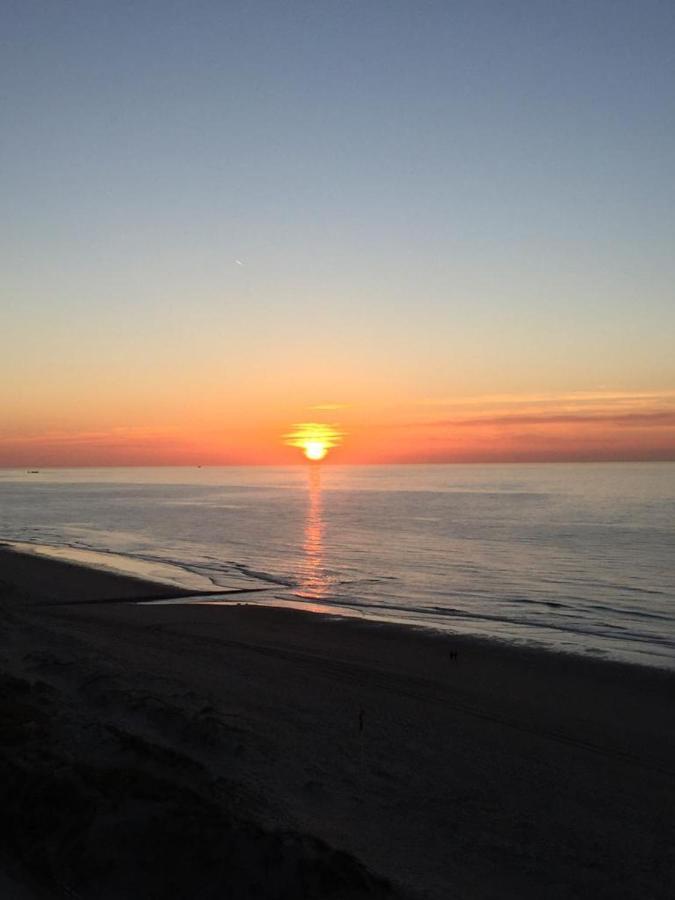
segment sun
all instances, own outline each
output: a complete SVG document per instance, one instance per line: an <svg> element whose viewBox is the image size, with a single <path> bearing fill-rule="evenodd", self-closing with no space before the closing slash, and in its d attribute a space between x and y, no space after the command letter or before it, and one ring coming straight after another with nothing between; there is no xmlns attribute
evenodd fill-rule
<svg viewBox="0 0 675 900"><path fill-rule="evenodd" d="M341 442L343 434L336 426L322 423L298 423L293 426L294 430L284 436L286 444L300 449L308 461L317 462L323 460L332 448L338 446Z"/></svg>
<svg viewBox="0 0 675 900"><path fill-rule="evenodd" d="M327 446L322 440L313 440L307 442L304 447L304 454L308 460L318 461L324 458L329 450Z"/></svg>

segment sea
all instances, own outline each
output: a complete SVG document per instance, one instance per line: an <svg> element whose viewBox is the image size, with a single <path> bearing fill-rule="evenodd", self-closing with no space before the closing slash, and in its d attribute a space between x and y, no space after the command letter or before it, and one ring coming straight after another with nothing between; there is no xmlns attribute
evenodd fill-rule
<svg viewBox="0 0 675 900"><path fill-rule="evenodd" d="M675 463L583 463L575 464L344 466L323 463L290 467L98 468L27 470L0 469L0 540L25 550L154 579L195 592L188 602L273 604L304 609L312 613L361 618L472 635L675 669ZM220 592L204 598L200 591Z"/></svg>

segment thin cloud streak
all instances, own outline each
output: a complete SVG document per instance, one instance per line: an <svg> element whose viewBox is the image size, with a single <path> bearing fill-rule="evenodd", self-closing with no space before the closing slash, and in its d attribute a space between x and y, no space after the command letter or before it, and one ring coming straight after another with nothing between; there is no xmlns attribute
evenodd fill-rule
<svg viewBox="0 0 675 900"><path fill-rule="evenodd" d="M342 403L327 403L325 404L321 404L313 405L308 407L309 410L322 411L332 411L346 409L348 408L348 404Z"/></svg>
<svg viewBox="0 0 675 900"><path fill-rule="evenodd" d="M648 426L675 427L675 411L660 411L656 412L610 413L594 413L522 414L476 417L461 419L449 419L424 423L425 427L444 428L466 428L486 426L543 425L574 424L612 424L618 426L641 427Z"/></svg>
<svg viewBox="0 0 675 900"><path fill-rule="evenodd" d="M637 406L675 402L675 390L660 391L582 391L558 393L516 394L493 394L458 397L426 398L417 401L415 405L422 407L449 408L472 406L486 407L513 406L523 407L536 406L554 406L561 408L603 404Z"/></svg>
<svg viewBox="0 0 675 900"><path fill-rule="evenodd" d="M133 443L144 444L174 440L177 444L181 443L180 438L174 433L164 431L141 428L117 428L104 431L78 431L74 432L60 431L53 431L40 434L1 436L0 441L0 446L12 446L16 445L27 446L117 446L121 445L128 446Z"/></svg>

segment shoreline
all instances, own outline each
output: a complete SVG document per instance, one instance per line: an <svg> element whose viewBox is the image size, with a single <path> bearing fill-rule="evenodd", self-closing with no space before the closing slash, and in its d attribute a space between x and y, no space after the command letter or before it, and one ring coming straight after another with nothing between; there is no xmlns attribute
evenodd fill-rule
<svg viewBox="0 0 675 900"><path fill-rule="evenodd" d="M228 585L217 586L206 576L193 573L176 563L166 561L159 563L115 552L1 539L0 552L6 550L40 560L44 559L133 582L137 586L144 584L152 586L147 596L134 596L134 602L195 603L212 601L214 605L230 606L241 596L242 602L271 609L285 609L340 622L352 621L441 635L450 635L456 640L476 642L524 651L543 652L606 664L659 670L675 674L675 661L666 654L649 654L644 651L610 650L549 642L536 636L538 626L530 625L534 636L522 636L511 633L507 636L472 631L461 623L434 619L431 614L418 615L401 607L399 616L391 614L398 608L333 604L311 599L292 599L271 595L280 588L253 576L227 576ZM164 579L152 578L153 569L168 572ZM107 603L124 602L126 597L105 599ZM261 598L243 599L249 595L260 594ZM194 588L180 583L193 580Z"/></svg>
<svg viewBox="0 0 675 900"><path fill-rule="evenodd" d="M0 541L0 566L5 553L10 553L17 561L22 559L20 577L32 592L43 580L28 560L46 563L45 572L58 571L64 576L65 589L60 585L52 595L43 597L43 604L47 606L68 606L110 604L149 606L174 605L179 608L203 606L226 612L239 608L266 610L288 616L312 619L327 627L364 629L366 634L382 629L401 639L415 634L421 640L434 642L441 641L477 651L498 652L517 657L529 657L540 663L549 657L592 669L598 666L614 670L623 677L628 677L636 669L644 675L675 681L675 669L602 655L558 648L534 641L515 641L511 639L440 628L424 623L390 620L382 616L369 618L356 613L345 614L340 607L326 608L324 604L276 599L249 602L245 596L266 589L252 588L216 588L198 591L125 573L120 570L100 568L82 561L47 556L37 552L26 552L16 547L20 542ZM217 599L228 595L234 599L218 603ZM111 590L113 585L119 585L119 591ZM182 604L195 598L195 603Z"/></svg>
<svg viewBox="0 0 675 900"><path fill-rule="evenodd" d="M88 767L110 771L120 757L175 785L230 784L242 818L267 836L289 831L348 855L350 873L372 872L365 896L380 896L386 880L395 896L458 897L668 897L675 882L675 727L672 715L675 675L667 670L389 624L339 619L261 605L135 604L138 597L166 592L166 586L0 548L0 594L7 625L1 652L3 676L26 682L29 697L43 684L52 697L48 721L73 720ZM133 897L133 866L118 847L131 878L120 895Z"/></svg>

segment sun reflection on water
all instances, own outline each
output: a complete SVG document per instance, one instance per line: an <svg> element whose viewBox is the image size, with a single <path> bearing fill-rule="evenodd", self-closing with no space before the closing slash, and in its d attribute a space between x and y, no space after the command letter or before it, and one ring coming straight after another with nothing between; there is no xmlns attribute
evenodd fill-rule
<svg viewBox="0 0 675 900"><path fill-rule="evenodd" d="M328 588L328 580L324 567L324 527L323 508L321 486L321 467L312 466L308 468L308 503L305 526L303 547L304 555L299 594L310 599L319 600L326 596Z"/></svg>

